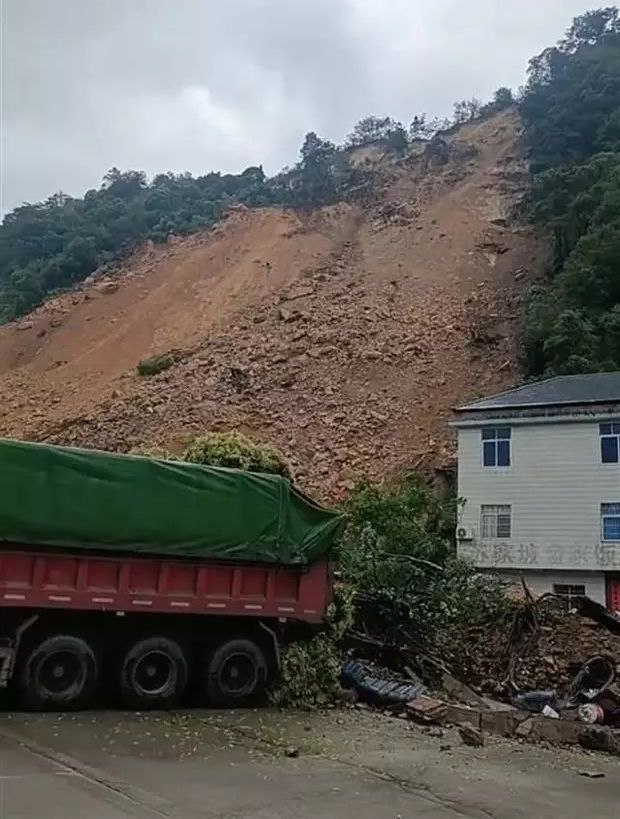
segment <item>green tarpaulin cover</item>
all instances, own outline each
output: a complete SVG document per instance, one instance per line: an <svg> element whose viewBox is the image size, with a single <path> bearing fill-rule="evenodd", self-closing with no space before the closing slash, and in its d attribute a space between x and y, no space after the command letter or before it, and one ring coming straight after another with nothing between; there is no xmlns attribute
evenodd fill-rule
<svg viewBox="0 0 620 819"><path fill-rule="evenodd" d="M277 563L304 567L327 552L343 526L343 515L321 507L296 490L290 482L278 476L139 457L0 439L0 542L45 546L111 550L187 557Z"/></svg>

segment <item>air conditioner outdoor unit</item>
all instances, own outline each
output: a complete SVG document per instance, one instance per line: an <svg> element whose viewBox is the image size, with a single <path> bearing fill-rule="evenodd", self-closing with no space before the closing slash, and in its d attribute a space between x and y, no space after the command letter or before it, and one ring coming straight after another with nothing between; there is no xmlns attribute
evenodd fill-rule
<svg viewBox="0 0 620 819"><path fill-rule="evenodd" d="M474 533L471 529L464 527L459 527L457 530L457 539L461 541L474 540Z"/></svg>

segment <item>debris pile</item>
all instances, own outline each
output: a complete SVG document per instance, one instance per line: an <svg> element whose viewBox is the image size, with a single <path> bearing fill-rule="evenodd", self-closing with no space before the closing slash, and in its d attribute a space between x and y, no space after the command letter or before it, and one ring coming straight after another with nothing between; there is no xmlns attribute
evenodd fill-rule
<svg viewBox="0 0 620 819"><path fill-rule="evenodd" d="M504 629L500 651L499 634L486 635L486 641L476 634L473 644L462 643L465 664L474 673L464 683L445 670L439 682L437 672L445 666L442 657L419 656L419 649L411 645L389 643L376 637L350 632L349 641L355 652L369 654L399 668L413 683L382 675L358 660L345 662L340 679L344 686L353 688L363 701L406 717L421 725L458 725L462 742L477 747L484 743L483 730L524 739L582 745L587 748L620 754L620 689L616 685L620 647L620 620L586 597L579 605L580 613L563 611L558 600L549 595L537 601L526 595L526 599L515 607L508 634ZM477 665L471 660L477 652L486 652ZM416 672L420 672L427 686L418 681Z"/></svg>
<svg viewBox="0 0 620 819"><path fill-rule="evenodd" d="M564 603L549 595L534 601L527 597L516 611L508 630L503 625L485 634L472 635L472 642L465 647L468 680L487 693L508 697L519 691L566 689L583 663L592 656L603 655L620 658L620 627L617 634L601 623L574 610L567 612Z"/></svg>

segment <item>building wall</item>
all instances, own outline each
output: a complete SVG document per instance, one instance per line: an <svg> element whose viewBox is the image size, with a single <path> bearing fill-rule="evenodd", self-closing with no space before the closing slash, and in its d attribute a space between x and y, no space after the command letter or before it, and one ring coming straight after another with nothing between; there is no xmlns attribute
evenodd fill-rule
<svg viewBox="0 0 620 819"><path fill-rule="evenodd" d="M553 591L554 585L584 585L586 595L602 605L606 605L606 585L604 572L542 571L534 569L529 569L525 572L517 570L500 570L496 572L499 576L519 587L523 576L528 588L535 597Z"/></svg>
<svg viewBox="0 0 620 819"><path fill-rule="evenodd" d="M481 427L467 427L458 429L458 494L467 501L459 516L459 525L472 530L473 540L459 542L459 555L482 567L495 568L601 570L620 570L620 544L602 543L600 524L600 503L620 502L620 464L601 464L598 422L592 420L564 422L512 424L506 419L500 425L511 425L511 466L507 468L482 467ZM480 536L480 508L482 504L510 504L512 508L512 525L510 539L482 540Z"/></svg>

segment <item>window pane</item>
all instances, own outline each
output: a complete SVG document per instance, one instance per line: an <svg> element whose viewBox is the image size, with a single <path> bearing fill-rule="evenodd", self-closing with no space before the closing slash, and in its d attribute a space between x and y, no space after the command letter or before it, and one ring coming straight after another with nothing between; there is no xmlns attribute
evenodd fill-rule
<svg viewBox="0 0 620 819"><path fill-rule="evenodd" d="M620 516L616 517L610 517L603 517L603 539L609 541L620 541Z"/></svg>
<svg viewBox="0 0 620 819"><path fill-rule="evenodd" d="M616 422L611 425L613 434L620 435L620 422Z"/></svg>
<svg viewBox="0 0 620 819"><path fill-rule="evenodd" d="M482 430L482 440L490 440L495 439L496 435L496 430L493 428L486 428Z"/></svg>
<svg viewBox="0 0 620 819"><path fill-rule="evenodd" d="M620 515L620 503L602 503L601 506L601 515Z"/></svg>
<svg viewBox="0 0 620 819"><path fill-rule="evenodd" d="M483 515L482 520L482 537L487 539L495 537L496 528L494 523L496 522L495 518L487 515Z"/></svg>
<svg viewBox="0 0 620 819"><path fill-rule="evenodd" d="M619 438L616 436L601 437L601 455L603 463L617 463L619 459Z"/></svg>
<svg viewBox="0 0 620 819"><path fill-rule="evenodd" d="M496 443L493 441L485 441L483 445L483 466L496 466Z"/></svg>
<svg viewBox="0 0 620 819"><path fill-rule="evenodd" d="M498 428L496 431L496 437L499 439L510 439L511 435L511 430L508 426L503 428Z"/></svg>
<svg viewBox="0 0 620 819"><path fill-rule="evenodd" d="M603 435L610 435L612 432L612 424L608 423L606 424L600 424L600 434Z"/></svg>
<svg viewBox="0 0 620 819"><path fill-rule="evenodd" d="M496 537L497 523L497 507L492 505L481 505L481 532L483 538L492 538Z"/></svg>
<svg viewBox="0 0 620 819"><path fill-rule="evenodd" d="M510 514L499 514L497 518L497 537L508 538L511 536L511 518Z"/></svg>
<svg viewBox="0 0 620 819"><path fill-rule="evenodd" d="M553 591L555 595L570 597L579 596L585 596L585 585L556 584L553 584Z"/></svg>
<svg viewBox="0 0 620 819"><path fill-rule="evenodd" d="M510 466L510 440L499 440L497 443L497 465L505 467Z"/></svg>

